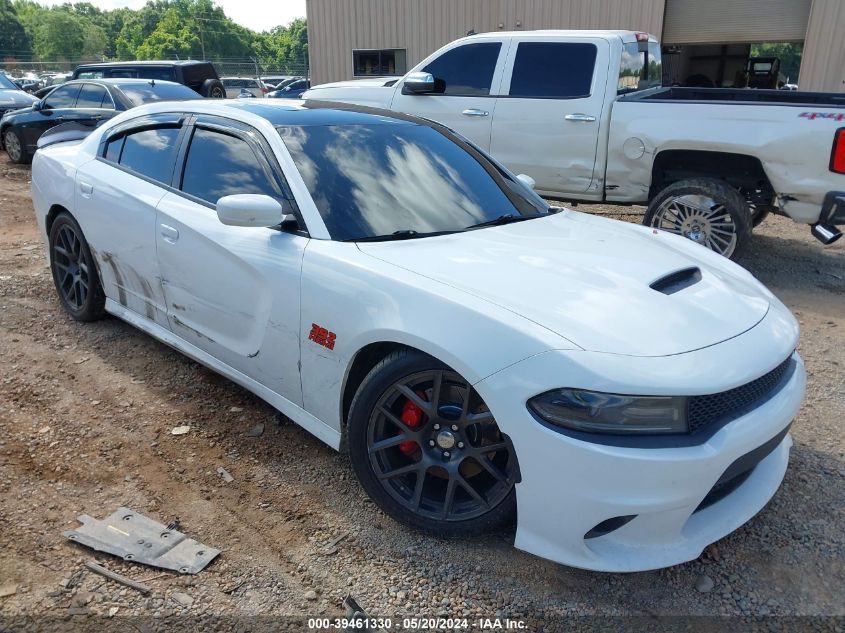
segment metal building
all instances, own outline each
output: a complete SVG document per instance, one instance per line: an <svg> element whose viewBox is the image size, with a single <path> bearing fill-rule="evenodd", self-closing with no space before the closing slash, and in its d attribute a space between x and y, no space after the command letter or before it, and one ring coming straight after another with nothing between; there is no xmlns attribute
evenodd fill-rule
<svg viewBox="0 0 845 633"><path fill-rule="evenodd" d="M729 85L748 60L751 42L804 42L804 50L800 73L800 89L845 92L845 37L845 0L307 0L310 65L312 84L363 77L400 76L441 46L470 32L546 29L626 29L647 31L661 38L665 48L664 63L673 81L681 83L692 75L706 75L716 85Z"/></svg>

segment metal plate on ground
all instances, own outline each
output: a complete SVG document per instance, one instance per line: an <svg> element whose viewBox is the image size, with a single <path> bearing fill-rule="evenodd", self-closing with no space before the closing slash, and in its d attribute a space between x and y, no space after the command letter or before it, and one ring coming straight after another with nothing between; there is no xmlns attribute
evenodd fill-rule
<svg viewBox="0 0 845 633"><path fill-rule="evenodd" d="M67 531L62 534L73 541L97 550L121 557L125 560L195 575L211 562L221 551L208 547L182 533L122 506L110 516L101 521L83 514L77 518L83 525L76 530Z"/></svg>

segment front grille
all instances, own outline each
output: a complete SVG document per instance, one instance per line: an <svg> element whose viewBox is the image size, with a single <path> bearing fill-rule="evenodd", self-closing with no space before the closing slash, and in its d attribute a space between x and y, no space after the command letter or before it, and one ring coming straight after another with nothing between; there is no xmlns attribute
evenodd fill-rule
<svg viewBox="0 0 845 633"><path fill-rule="evenodd" d="M789 357L774 369L754 381L727 391L715 394L690 397L688 405L688 424L690 433L695 433L715 423L728 421L742 415L755 406L770 397L794 368L794 361Z"/></svg>

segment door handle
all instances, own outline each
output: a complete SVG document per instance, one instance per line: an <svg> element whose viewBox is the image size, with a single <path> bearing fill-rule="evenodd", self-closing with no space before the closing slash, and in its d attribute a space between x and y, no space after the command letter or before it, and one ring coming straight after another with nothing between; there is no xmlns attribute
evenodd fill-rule
<svg viewBox="0 0 845 633"><path fill-rule="evenodd" d="M487 111L475 108L469 108L471 109L466 109L462 111L462 115L466 116L479 117L485 117L489 115L489 112Z"/></svg>
<svg viewBox="0 0 845 633"><path fill-rule="evenodd" d="M80 180L80 188L81 194L85 197L90 197L93 193L94 188L92 184Z"/></svg>
<svg viewBox="0 0 845 633"><path fill-rule="evenodd" d="M173 243L178 240L179 234L178 230L175 228L165 224L160 224L160 231L162 236L164 240L168 242Z"/></svg>
<svg viewBox="0 0 845 633"><path fill-rule="evenodd" d="M581 113L573 113L565 115L564 119L569 121L586 122L592 122L596 121L596 117L594 116Z"/></svg>

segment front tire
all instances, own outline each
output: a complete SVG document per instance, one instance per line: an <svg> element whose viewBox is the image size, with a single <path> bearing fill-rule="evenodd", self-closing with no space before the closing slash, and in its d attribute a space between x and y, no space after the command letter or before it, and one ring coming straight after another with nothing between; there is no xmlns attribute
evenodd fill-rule
<svg viewBox="0 0 845 633"><path fill-rule="evenodd" d="M383 511L401 523L439 537L469 536L494 529L512 520L516 509L515 484L519 476L515 453L509 438L500 432L492 414L466 380L437 360L420 352L404 349L392 353L375 366L361 384L351 405L347 430L349 453L354 470L365 490Z"/></svg>
<svg viewBox="0 0 845 633"><path fill-rule="evenodd" d="M15 129L8 127L3 134L3 139L6 152L12 162L18 164L27 164L31 161L31 157L28 152L21 136Z"/></svg>
<svg viewBox="0 0 845 633"><path fill-rule="evenodd" d="M49 238L50 260L52 275L59 298L64 308L72 318L79 321L88 322L100 319L105 315L105 297L92 253L77 222L69 213L63 212L56 217L50 229Z"/></svg>
<svg viewBox="0 0 845 633"><path fill-rule="evenodd" d="M751 236L751 217L747 200L735 189L725 182L716 179L699 178L679 181L664 188L650 201L644 220L644 224L686 237L732 260L739 256L746 246Z"/></svg>

